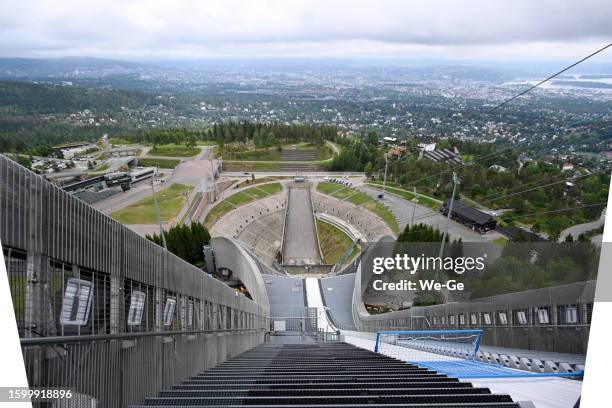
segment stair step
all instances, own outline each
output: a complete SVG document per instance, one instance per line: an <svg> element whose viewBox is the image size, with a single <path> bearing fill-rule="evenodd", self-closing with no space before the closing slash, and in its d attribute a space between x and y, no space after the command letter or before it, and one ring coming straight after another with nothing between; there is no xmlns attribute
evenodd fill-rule
<svg viewBox="0 0 612 408"><path fill-rule="evenodd" d="M461 381L422 367L397 360L343 343L316 343L312 344L261 345L226 362L160 392L157 397L148 398L140 405L130 408L161 407L171 408L186 407L269 407L304 408L308 407L325 408L351 407L474 408L519 408L508 395L491 393L487 387L475 387L470 383Z"/></svg>

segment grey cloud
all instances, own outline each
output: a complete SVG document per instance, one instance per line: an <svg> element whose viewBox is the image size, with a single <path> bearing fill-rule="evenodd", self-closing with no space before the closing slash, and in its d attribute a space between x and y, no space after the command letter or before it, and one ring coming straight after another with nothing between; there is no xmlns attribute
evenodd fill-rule
<svg viewBox="0 0 612 408"><path fill-rule="evenodd" d="M608 0L568 1L494 1L490 0L454 1L450 0L418 1L304 0L298 1L200 1L196 0L82 1L47 2L40 0L23 0L14 6L4 2L0 7L0 55L78 53L139 55L184 52L222 54L229 52L250 54L262 49L270 53L283 52L293 43L297 53L302 49L315 53L317 46L330 53L335 44L340 55L346 43L383 44L390 53L395 46L398 51L418 47L425 53L427 49L508 45L518 48L521 44L610 41L612 37L612 6Z"/></svg>

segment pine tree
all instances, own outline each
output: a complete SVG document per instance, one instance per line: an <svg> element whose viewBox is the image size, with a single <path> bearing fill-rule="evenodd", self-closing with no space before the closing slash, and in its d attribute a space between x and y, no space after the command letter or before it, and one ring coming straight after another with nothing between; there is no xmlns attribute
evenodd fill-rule
<svg viewBox="0 0 612 408"><path fill-rule="evenodd" d="M169 251L190 263L197 266L204 266L203 246L209 244L211 238L209 232L202 224L196 223L192 223L190 226L184 225L175 226L164 232L167 246ZM146 238L160 246L162 245L161 235L156 234L151 235L147 235Z"/></svg>

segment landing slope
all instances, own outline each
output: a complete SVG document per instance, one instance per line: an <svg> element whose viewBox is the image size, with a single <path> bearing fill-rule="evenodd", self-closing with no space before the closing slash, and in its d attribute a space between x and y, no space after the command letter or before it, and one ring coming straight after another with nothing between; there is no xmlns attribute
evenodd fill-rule
<svg viewBox="0 0 612 408"><path fill-rule="evenodd" d="M290 265L309 265L320 264L321 262L311 199L309 186L290 187L289 191L288 206L284 236L283 249L283 263Z"/></svg>

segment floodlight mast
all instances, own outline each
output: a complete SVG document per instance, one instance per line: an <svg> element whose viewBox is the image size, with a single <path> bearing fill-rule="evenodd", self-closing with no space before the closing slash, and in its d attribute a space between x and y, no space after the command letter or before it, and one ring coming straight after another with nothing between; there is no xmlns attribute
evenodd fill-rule
<svg viewBox="0 0 612 408"><path fill-rule="evenodd" d="M211 181L213 185L213 202L217 200L219 194L215 176L216 174L213 160L212 158L208 161L210 161L211 173Z"/></svg>
<svg viewBox="0 0 612 408"><path fill-rule="evenodd" d="M161 221L160 212L160 211L154 188L154 177L150 177L150 183L152 194L152 196L156 212L157 219L160 229L160 234L162 242L164 249L168 250L167 249L167 247L163 226Z"/></svg>
<svg viewBox="0 0 612 408"><path fill-rule="evenodd" d="M385 198L384 197L386 190L386 185L388 169L388 154L386 153L384 154L385 164L385 170L384 174L383 187L382 191L381 198Z"/></svg>
<svg viewBox="0 0 612 408"><path fill-rule="evenodd" d="M450 224L450 220L457 186L461 182L457 176L456 172L453 172L453 184L454 184L450 202L448 210L446 226L444 230L441 245L440 244L439 258L442 258L445 244L445 242Z"/></svg>
<svg viewBox="0 0 612 408"><path fill-rule="evenodd" d="M416 206L418 202L418 194L416 188L417 187L413 187L413 190L415 198L413 200L413 208L411 220L410 224L411 226L414 225L414 220L415 216Z"/></svg>

